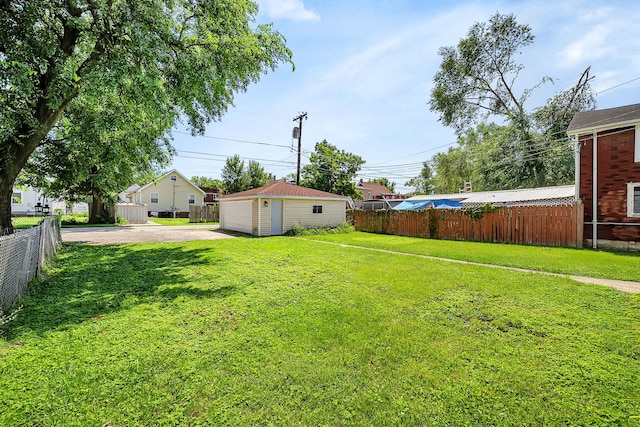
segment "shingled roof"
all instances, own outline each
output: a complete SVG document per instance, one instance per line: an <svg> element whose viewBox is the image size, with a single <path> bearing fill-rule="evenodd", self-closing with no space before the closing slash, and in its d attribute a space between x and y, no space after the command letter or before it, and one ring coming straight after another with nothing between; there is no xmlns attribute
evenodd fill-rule
<svg viewBox="0 0 640 427"><path fill-rule="evenodd" d="M568 126L567 133L573 135L583 132L590 131L594 129L609 128L630 125L636 122L640 121L640 103L626 106L607 109L589 111L576 113Z"/></svg>
<svg viewBox="0 0 640 427"><path fill-rule="evenodd" d="M226 199L252 197L273 197L278 198L282 197L289 198L310 198L333 199L342 199L346 201L347 197L309 188L299 186L281 181L278 181L269 183L264 186L223 196L220 199Z"/></svg>
<svg viewBox="0 0 640 427"><path fill-rule="evenodd" d="M365 200L369 198L374 199L380 196L394 194L387 187L382 184L378 183L370 182L364 182L361 179L356 186L356 189L362 191L364 194ZM365 192L370 192L371 194L369 195Z"/></svg>

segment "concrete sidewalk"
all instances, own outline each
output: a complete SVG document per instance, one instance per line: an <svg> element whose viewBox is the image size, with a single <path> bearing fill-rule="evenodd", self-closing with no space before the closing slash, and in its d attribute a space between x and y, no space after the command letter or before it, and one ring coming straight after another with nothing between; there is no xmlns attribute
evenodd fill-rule
<svg viewBox="0 0 640 427"><path fill-rule="evenodd" d="M640 293L640 282L595 278L563 274L540 271L528 269L481 263L476 262L437 257L433 256L416 254L373 248L310 239L303 239L306 240L321 243L331 244L343 247L347 247L359 249L420 258L448 262L486 267L522 272L540 274L559 277L567 277L580 283L593 284L610 287L617 290L630 293Z"/></svg>
<svg viewBox="0 0 640 427"><path fill-rule="evenodd" d="M167 226L151 223L137 224L109 227L62 228L61 233L63 242L73 242L97 245L149 242L177 242L195 240L214 240L232 238L236 236L218 230L218 225L211 225Z"/></svg>

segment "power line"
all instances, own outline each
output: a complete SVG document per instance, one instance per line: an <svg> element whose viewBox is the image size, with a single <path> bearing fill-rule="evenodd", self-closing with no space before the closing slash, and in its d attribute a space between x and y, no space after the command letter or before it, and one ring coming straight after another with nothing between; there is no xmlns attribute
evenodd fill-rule
<svg viewBox="0 0 640 427"><path fill-rule="evenodd" d="M186 156L178 154L178 157L184 158L188 158L204 160L219 161L226 161L226 159L233 156L220 154L200 152L183 150L176 150L177 153L195 154L200 156ZM282 160L268 159L254 158L239 156L243 160L264 161L266 162L281 163L289 165L294 165L294 162L289 162ZM221 159L213 159L209 157L221 157ZM201 156L209 156L207 157L199 157Z"/></svg>
<svg viewBox="0 0 640 427"><path fill-rule="evenodd" d="M636 78L630 80L619 84L600 91L595 94L597 96L604 92L617 88L635 81L640 80L640 77L636 77Z"/></svg>
<svg viewBox="0 0 640 427"><path fill-rule="evenodd" d="M286 145L269 143L264 142L252 141L243 140L230 138L217 137L208 135L199 135L195 136L204 138L220 140L249 144L277 147L291 149L290 145ZM175 133L187 135L192 136L189 132L177 131L172 131Z"/></svg>

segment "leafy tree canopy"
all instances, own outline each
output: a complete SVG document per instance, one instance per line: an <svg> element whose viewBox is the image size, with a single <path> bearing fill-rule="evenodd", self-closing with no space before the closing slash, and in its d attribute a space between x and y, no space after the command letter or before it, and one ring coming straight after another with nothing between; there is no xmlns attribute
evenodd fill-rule
<svg viewBox="0 0 640 427"><path fill-rule="evenodd" d="M97 100L89 101L85 98L79 98L68 106L63 117L52 130L53 137L45 144L40 145L31 156L23 172L27 182L53 196L71 201L92 200L89 218L90 223L105 222L101 215L104 202L111 204L117 200L117 194L134 182L146 183L168 165L172 151L169 140L161 136L173 125L160 111L145 104L138 103L126 96L119 96L130 87L122 82L115 91L104 91Z"/></svg>
<svg viewBox="0 0 640 427"><path fill-rule="evenodd" d="M433 194L434 190L433 179L433 174L428 162L424 161L420 174L416 177L412 178L404 184L406 186L415 188L411 195L422 194Z"/></svg>
<svg viewBox="0 0 640 427"><path fill-rule="evenodd" d="M77 115L66 115L71 108L99 109L103 92L120 97L124 105L143 104L145 114L156 110L161 116L161 128L183 117L194 133L202 132L208 122L220 118L238 91L244 91L264 73L275 68L279 63L291 61L291 52L286 48L284 38L269 25L255 25L257 4L249 0L160 0L138 1L109 0L54 2L46 0L0 2L0 153L0 233L11 232L10 200L13 184L35 149L60 138L52 129L57 126L78 128ZM133 111L124 132L140 124ZM86 140L85 144L109 144L109 139ZM141 124L148 123L147 117L141 117ZM95 165L87 164L84 169L91 170Z"/></svg>
<svg viewBox="0 0 640 427"><path fill-rule="evenodd" d="M202 176L193 176L190 180L191 182L200 187L220 188L224 189L224 185L223 181L219 179Z"/></svg>
<svg viewBox="0 0 640 427"><path fill-rule="evenodd" d="M347 196L358 199L363 197L356 189L354 180L361 167L365 162L360 156L340 150L336 147L324 140L315 144L315 149L310 158L310 163L304 166L301 171L302 179L301 185L306 187L341 195Z"/></svg>
<svg viewBox="0 0 640 427"><path fill-rule="evenodd" d="M221 171L222 180L227 193L231 194L246 190L248 187L248 181L247 176L245 173L244 161L237 154L231 157L228 157Z"/></svg>
<svg viewBox="0 0 640 427"><path fill-rule="evenodd" d="M469 30L466 37L455 46L441 47L438 54L443 58L440 67L434 78L435 85L431 93L430 110L440 114L440 120L447 126L452 126L459 135L481 121L489 114L505 116L512 122L519 123L526 129L524 103L533 89L526 89L520 94L515 93L514 84L519 72L525 67L516 61L516 55L525 47L533 42L534 38L530 26L518 24L514 15L504 15L497 13L486 23L476 23ZM541 82L547 81L546 76Z"/></svg>
<svg viewBox="0 0 640 427"><path fill-rule="evenodd" d="M533 87L516 92L516 79L524 67L515 57L534 40L531 27L517 23L515 16L496 13L485 23L475 23L457 46L442 47L439 52L442 62L434 78L434 88L431 93L430 109L440 114L442 123L455 129L459 137L458 146L433 157L430 162L434 175L433 184L436 192L455 192L470 180L474 190L502 189L532 187L570 183L573 179L573 148L565 133L568 124L575 113L595 108L595 101L590 86L589 67L583 73L575 86L554 96L542 107L527 110L524 105L531 93L542 84L554 81L546 75ZM503 119L501 124L492 123L490 119Z"/></svg>
<svg viewBox="0 0 640 427"><path fill-rule="evenodd" d="M270 177L270 174L266 173L263 167L256 161L250 160L245 171L247 177L248 185L247 189L256 188L263 186L267 181Z"/></svg>
<svg viewBox="0 0 640 427"><path fill-rule="evenodd" d="M258 162L253 160L249 161L246 167L244 161L237 154L227 159L225 165L222 170L222 177L223 187L227 193L234 193L263 186L270 176Z"/></svg>

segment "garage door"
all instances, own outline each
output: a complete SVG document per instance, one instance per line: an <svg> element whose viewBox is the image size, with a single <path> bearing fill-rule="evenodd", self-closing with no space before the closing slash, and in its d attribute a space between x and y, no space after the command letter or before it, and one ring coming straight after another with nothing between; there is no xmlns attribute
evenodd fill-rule
<svg viewBox="0 0 640 427"><path fill-rule="evenodd" d="M245 201L221 202L221 227L225 229L247 233L252 233L252 201L250 200Z"/></svg>

